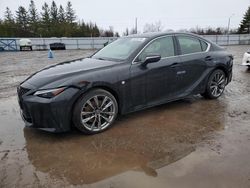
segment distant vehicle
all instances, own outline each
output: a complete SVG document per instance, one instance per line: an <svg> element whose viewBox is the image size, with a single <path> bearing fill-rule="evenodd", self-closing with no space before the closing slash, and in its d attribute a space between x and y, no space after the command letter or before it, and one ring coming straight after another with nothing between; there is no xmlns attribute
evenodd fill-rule
<svg viewBox="0 0 250 188"><path fill-rule="evenodd" d="M246 51L243 56L242 63L242 65L247 66L248 66L249 70L250 68L250 48L247 53Z"/></svg>
<svg viewBox="0 0 250 188"><path fill-rule="evenodd" d="M20 47L20 51L27 50L31 50L32 52L32 43L30 39L22 38L24 39L20 39L19 42Z"/></svg>
<svg viewBox="0 0 250 188"><path fill-rule="evenodd" d="M147 33L149 34L133 35L120 38L116 40L91 56L87 58L63 62L43 69L33 74L19 85L17 89L19 103L21 110L21 114L27 126L49 131L59 132L70 130L72 124L84 133L89 134L99 133L111 127L118 114L124 114L181 99L194 95L199 94L209 99L216 99L222 95L226 86L232 79L233 56L214 43L203 38L197 35L185 33Z"/></svg>
<svg viewBox="0 0 250 188"><path fill-rule="evenodd" d="M65 44L63 43L58 43L60 42L56 43L51 43L50 45L50 49L53 50L66 50Z"/></svg>

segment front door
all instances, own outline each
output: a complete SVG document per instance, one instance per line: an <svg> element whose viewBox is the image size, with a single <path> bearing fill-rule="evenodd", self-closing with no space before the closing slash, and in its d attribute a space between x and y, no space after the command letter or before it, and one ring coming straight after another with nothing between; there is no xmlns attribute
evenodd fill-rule
<svg viewBox="0 0 250 188"><path fill-rule="evenodd" d="M180 62L178 57L175 56L175 45L172 36L165 36L160 38L155 39L148 44L146 48L142 51L131 66L130 70L131 86L131 97L132 105L138 108L142 107L146 105L152 105L161 101L168 100L175 91L175 84L177 72L175 66ZM161 55L161 60L155 63L150 63L146 65L142 65L143 60L150 55Z"/></svg>

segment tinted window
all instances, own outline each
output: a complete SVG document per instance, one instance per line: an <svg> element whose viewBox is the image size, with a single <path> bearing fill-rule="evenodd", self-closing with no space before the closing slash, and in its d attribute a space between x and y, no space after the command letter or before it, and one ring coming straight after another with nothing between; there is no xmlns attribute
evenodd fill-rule
<svg viewBox="0 0 250 188"><path fill-rule="evenodd" d="M202 50L200 41L197 39L192 37L182 36L178 36L180 37L176 37L178 38L181 50L181 53L184 54L188 54L192 53L201 52Z"/></svg>
<svg viewBox="0 0 250 188"><path fill-rule="evenodd" d="M167 57L174 56L175 54L173 39L171 36L167 36L169 37L160 38L155 40L146 47L143 51L138 57L136 61L138 62L142 61L147 57L145 56L152 55L161 55L162 58Z"/></svg>
<svg viewBox="0 0 250 188"><path fill-rule="evenodd" d="M208 47L208 44L206 42L202 41L199 42L201 42L202 50L202 51L206 51Z"/></svg>

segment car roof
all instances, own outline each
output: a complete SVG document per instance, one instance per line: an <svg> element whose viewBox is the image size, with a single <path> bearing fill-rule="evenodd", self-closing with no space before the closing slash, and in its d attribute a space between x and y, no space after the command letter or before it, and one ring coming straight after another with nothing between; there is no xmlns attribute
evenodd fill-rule
<svg viewBox="0 0 250 188"><path fill-rule="evenodd" d="M201 38L201 36L191 33L187 32L149 32L151 33L135 34L127 36L126 37L144 38L149 38L151 39L167 35L175 35L180 34L193 36Z"/></svg>

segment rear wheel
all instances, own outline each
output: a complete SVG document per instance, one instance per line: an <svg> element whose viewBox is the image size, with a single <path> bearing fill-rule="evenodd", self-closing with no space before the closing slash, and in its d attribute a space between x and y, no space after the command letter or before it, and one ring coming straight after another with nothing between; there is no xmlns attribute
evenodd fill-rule
<svg viewBox="0 0 250 188"><path fill-rule="evenodd" d="M205 92L206 93L200 94L206 98L211 99L215 99L221 96L223 93L226 85L227 79L225 74L223 70L217 69L211 74L208 80Z"/></svg>
<svg viewBox="0 0 250 188"><path fill-rule="evenodd" d="M103 131L111 127L117 115L118 111L118 105L116 100L114 96L110 93L105 90L100 89L96 89L90 91L82 96L77 102L74 109L73 120L75 127L86 134L95 134Z"/></svg>

